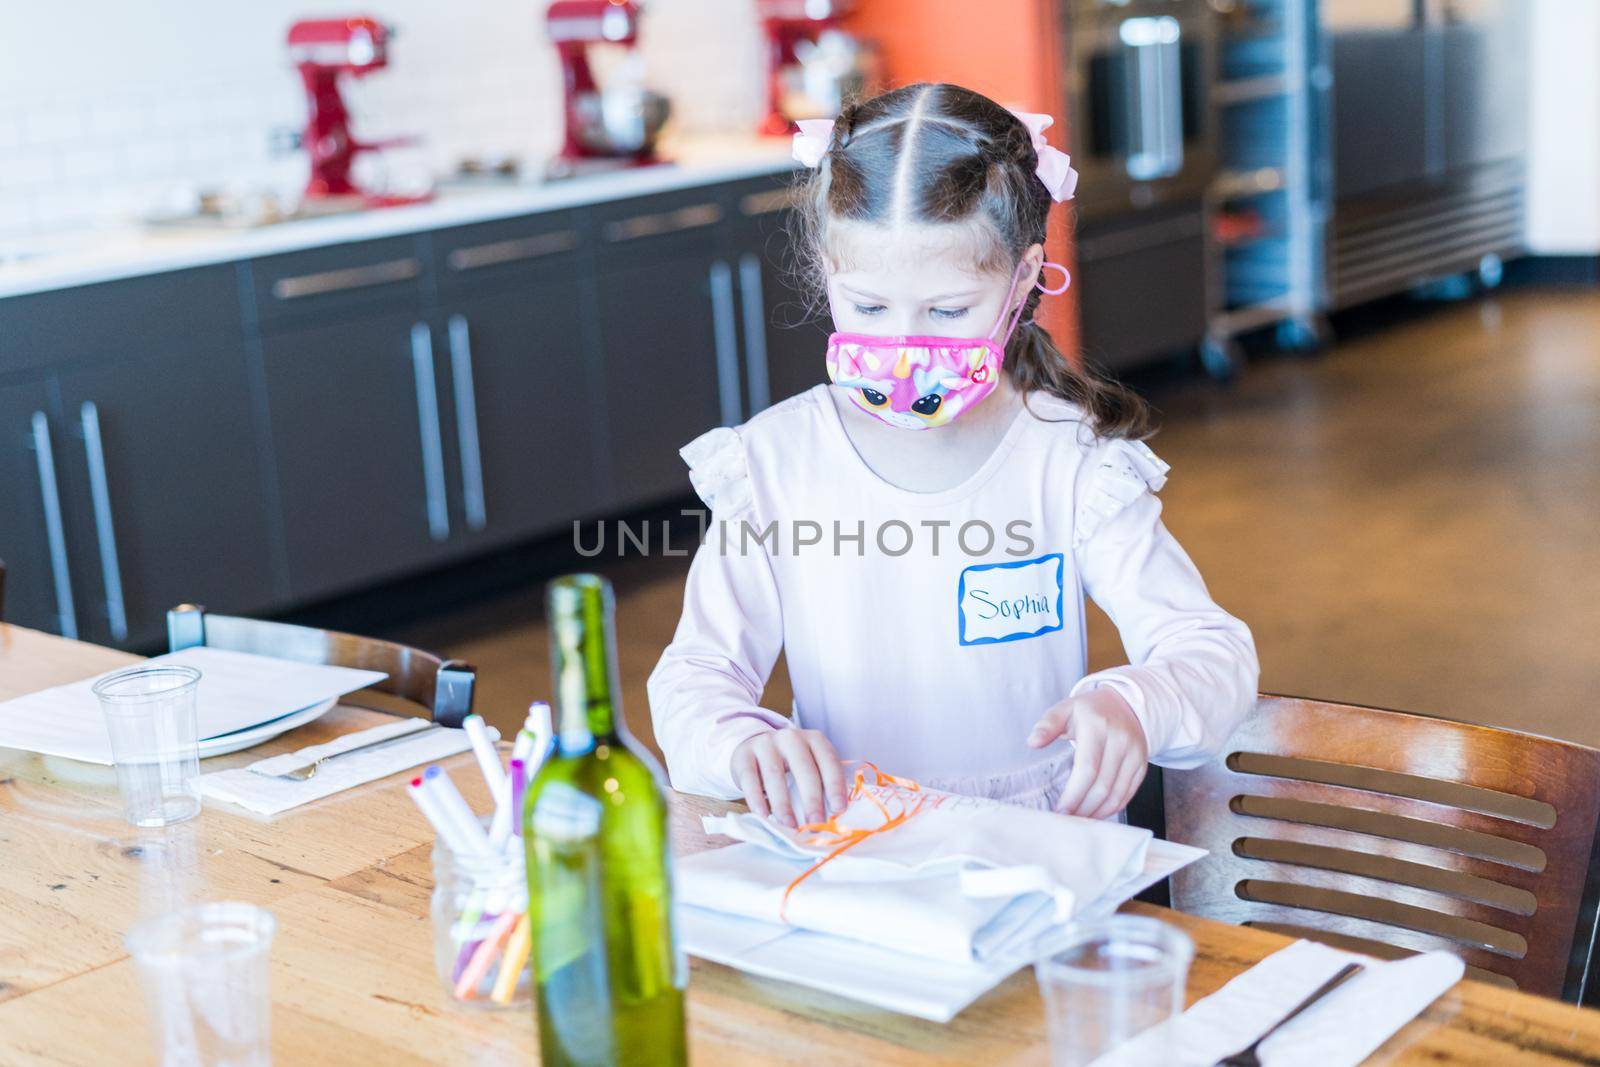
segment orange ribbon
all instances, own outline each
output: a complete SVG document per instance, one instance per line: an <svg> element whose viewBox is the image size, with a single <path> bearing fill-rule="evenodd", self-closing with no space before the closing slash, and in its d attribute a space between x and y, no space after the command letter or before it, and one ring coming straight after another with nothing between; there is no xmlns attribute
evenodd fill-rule
<svg viewBox="0 0 1600 1067"><path fill-rule="evenodd" d="M924 794L916 797L916 803L908 805L906 799L896 794L891 798L899 802L899 810L894 812L875 794L874 789L896 789L911 793L921 793L921 786L913 780L886 774L869 762L861 760L845 807L864 796L878 808L884 819L880 825L870 828L841 828L837 822L844 809L824 821L801 825L797 830L814 835L803 844L814 846L835 846L786 886L780 904L779 919L787 923L786 910L789 897L799 884L833 859L871 837L901 825L922 810L929 797ZM869 773L872 778L870 786L867 781Z"/></svg>

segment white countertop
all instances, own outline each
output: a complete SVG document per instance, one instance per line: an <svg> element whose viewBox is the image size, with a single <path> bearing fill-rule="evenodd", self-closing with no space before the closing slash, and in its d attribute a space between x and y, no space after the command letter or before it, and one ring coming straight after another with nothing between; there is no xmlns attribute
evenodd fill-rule
<svg viewBox="0 0 1600 1067"><path fill-rule="evenodd" d="M788 139L727 137L686 140L662 147L672 163L548 181L447 185L427 203L368 210L244 229L217 227L150 227L137 224L55 235L40 241L40 253L0 263L0 298L53 290L335 244L372 239L536 213L788 171L794 166Z"/></svg>

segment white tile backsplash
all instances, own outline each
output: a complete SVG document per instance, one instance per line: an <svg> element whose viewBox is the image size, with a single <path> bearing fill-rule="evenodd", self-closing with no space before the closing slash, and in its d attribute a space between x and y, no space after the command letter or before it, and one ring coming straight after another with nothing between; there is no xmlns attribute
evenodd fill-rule
<svg viewBox="0 0 1600 1067"><path fill-rule="evenodd" d="M535 167L560 146L560 72L544 32L543 3L513 0L384 0L350 5L310 0L59 0L48 4L0 2L0 242L13 243L68 227L127 220L181 191L220 185L271 188L291 195L304 183L304 158L272 150L272 131L301 127L305 110L298 74L287 61L282 42L289 23L300 18L367 12L396 26L389 69L346 83L359 136L370 139L416 134L422 143L395 163L444 173L466 156L516 156ZM752 130L762 114L762 48L753 0L651 0L642 27L646 71L651 84L672 98L675 128L686 133ZM39 42L71 42L70 56Z"/></svg>

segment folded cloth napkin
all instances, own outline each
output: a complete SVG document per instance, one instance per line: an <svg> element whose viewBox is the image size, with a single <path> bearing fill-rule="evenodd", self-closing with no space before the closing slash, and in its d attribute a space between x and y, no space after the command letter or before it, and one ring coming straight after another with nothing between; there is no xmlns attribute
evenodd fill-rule
<svg viewBox="0 0 1600 1067"><path fill-rule="evenodd" d="M676 863L674 891L677 903L771 923L779 922L780 907L789 925L875 945L917 957L956 963L981 962L1009 946L1024 929L1036 934L1049 921L1050 899L1042 894L983 898L965 896L955 876L868 882L806 881L783 906L784 889L809 866L749 843L701 851Z"/></svg>
<svg viewBox="0 0 1600 1067"><path fill-rule="evenodd" d="M849 806L834 819L835 833L792 829L749 812L703 817L704 830L750 843L789 859L817 863L840 846L842 833L878 829L900 814L906 817L879 832L871 832L819 866L815 875L791 895L794 899L809 891L810 882L873 882L953 876L965 896L1012 898L1028 893L1043 893L1054 902L1056 921L1070 919L1080 904L1095 900L1108 889L1143 869L1152 833L1120 823L1085 819L975 798L892 785L864 785L853 791Z"/></svg>
<svg viewBox="0 0 1600 1067"><path fill-rule="evenodd" d="M1360 962L1366 968L1263 1042L1258 1052L1263 1067L1354 1067L1464 976L1464 962L1447 952L1432 952L1386 963L1312 942L1300 941L1271 955L1183 1013L1151 1029L1095 1062L1094 1067L1132 1067L1157 1063L1164 1067L1209 1067L1252 1043L1349 962Z"/></svg>
<svg viewBox="0 0 1600 1067"><path fill-rule="evenodd" d="M355 753L325 762L311 779L304 781L263 776L290 772L322 758L377 741L427 729L430 723L420 719L401 719L293 752L261 760L244 767L204 774L196 780L201 795L232 803L262 814L274 814L374 780L467 750L471 746L464 729L433 729L410 742L399 742L366 752Z"/></svg>
<svg viewBox="0 0 1600 1067"><path fill-rule="evenodd" d="M699 854L678 865L678 895L684 903L735 915L856 940L922 957L950 962L978 962L1009 945L1016 931L1067 918L1142 872L1152 838L1149 832L1117 823L1087 820L924 789L867 767L858 775L847 807L824 825L793 829L748 812L703 818L705 831L735 838L743 843Z"/></svg>

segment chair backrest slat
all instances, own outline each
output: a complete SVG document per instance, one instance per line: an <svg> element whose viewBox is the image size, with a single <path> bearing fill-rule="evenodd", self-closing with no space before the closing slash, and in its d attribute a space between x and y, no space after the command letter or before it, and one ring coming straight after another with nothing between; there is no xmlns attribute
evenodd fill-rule
<svg viewBox="0 0 1600 1067"><path fill-rule="evenodd" d="M1164 774L1166 833L1173 839L1209 849L1207 858L1173 876L1172 901L1181 911L1322 939L1363 952L1379 945L1392 954L1445 948L1463 957L1472 969L1529 991L1593 1000L1587 966L1600 906L1600 751L1546 738L1395 711L1282 697L1263 697L1219 760L1200 768Z"/></svg>
<svg viewBox="0 0 1600 1067"><path fill-rule="evenodd" d="M169 635L174 649L197 644L303 662L333 665L384 672L386 678L370 688L399 697L442 724L455 727L472 709L474 670L469 664L441 658L423 650L385 640L291 624L206 613L203 608L186 605L169 612Z"/></svg>

